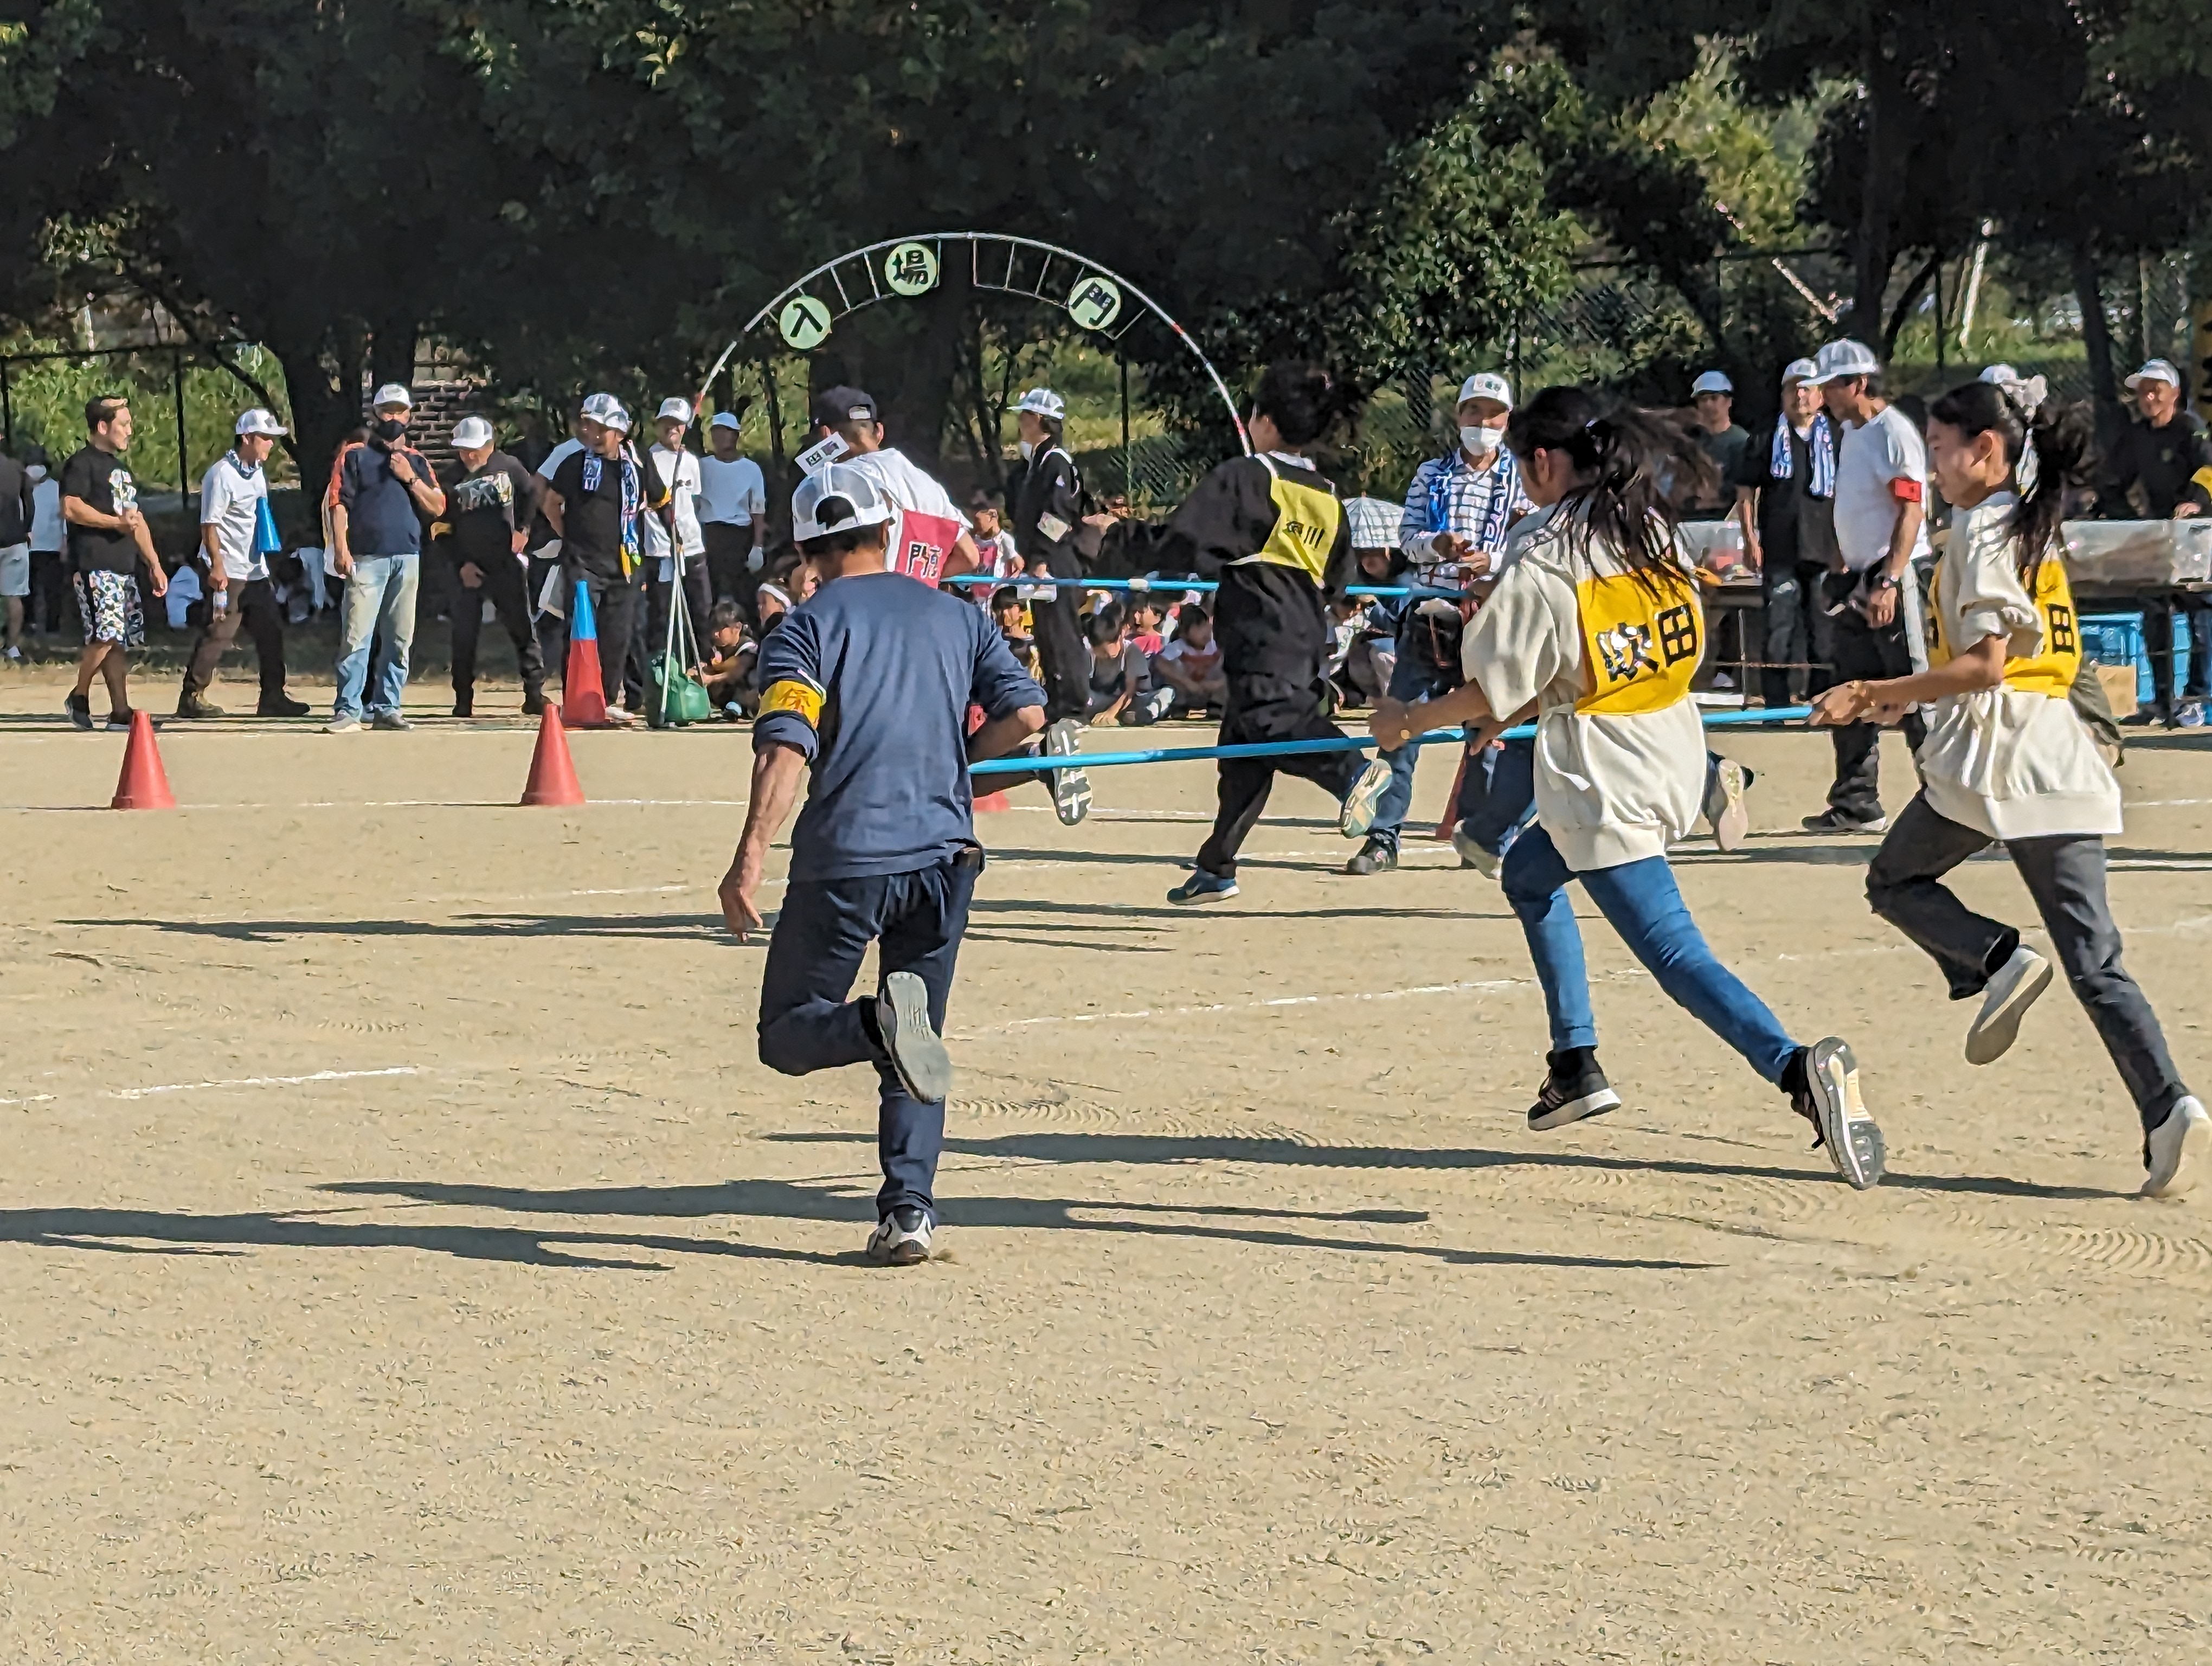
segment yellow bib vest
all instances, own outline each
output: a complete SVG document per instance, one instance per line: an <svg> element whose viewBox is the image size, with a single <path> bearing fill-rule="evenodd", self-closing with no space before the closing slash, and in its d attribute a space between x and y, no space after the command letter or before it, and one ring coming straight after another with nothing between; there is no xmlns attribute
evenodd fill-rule
<svg viewBox="0 0 2212 1666"><path fill-rule="evenodd" d="M1285 566L1304 572L1317 587L1322 584L1329 555L1337 542L1345 512L1331 485L1304 483L1279 471L1273 459L1263 453L1257 458L1270 476L1270 495L1278 512L1274 527L1259 550L1233 565L1259 562Z"/></svg>
<svg viewBox="0 0 2212 1666"><path fill-rule="evenodd" d="M2054 553L2039 563L2032 599L2043 625L2044 651L2030 658L2007 658L2003 675L2004 685L2021 691L2056 698L2068 697L2080 667L2081 654L2077 615L2062 559ZM1946 562L1939 561L1935 574L1931 610L1935 623L1929 649L1930 669L1947 663L1956 655L1960 646L1948 641L1942 599Z"/></svg>
<svg viewBox="0 0 2212 1666"><path fill-rule="evenodd" d="M1693 585L1685 575L1654 575L1653 587L1626 574L1583 578L1576 585L1579 623L1592 681L1591 691L1577 700L1576 711L1587 714L1647 714L1666 709L1689 696L1704 645L1701 609Z"/></svg>

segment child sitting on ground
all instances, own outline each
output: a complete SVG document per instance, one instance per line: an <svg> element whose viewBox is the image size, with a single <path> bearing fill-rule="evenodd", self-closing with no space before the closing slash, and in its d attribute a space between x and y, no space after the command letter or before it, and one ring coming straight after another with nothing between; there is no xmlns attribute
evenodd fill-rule
<svg viewBox="0 0 2212 1666"><path fill-rule="evenodd" d="M1226 681L1222 668L1222 651L1213 637L1212 617L1200 603L1188 600L1178 609L1173 636L1152 660L1151 668L1157 683L1170 697L1170 708L1175 713L1203 712L1220 706L1226 696Z"/></svg>
<svg viewBox="0 0 2212 1666"><path fill-rule="evenodd" d="M742 611L734 601L726 600L717 603L709 613L706 663L691 674L704 685L716 708L732 719L753 716L759 696L752 685L752 673L757 654L757 645L748 640Z"/></svg>
<svg viewBox="0 0 2212 1666"><path fill-rule="evenodd" d="M1131 596L1127 607L1129 640L1146 654L1148 661L1163 651L1164 641L1162 632L1163 608L1158 598L1139 592Z"/></svg>
<svg viewBox="0 0 2212 1666"><path fill-rule="evenodd" d="M1034 678L1037 673L1035 649L1025 603L1018 592L1012 587L1001 587L991 596L989 603L994 623L1018 664Z"/></svg>
<svg viewBox="0 0 2212 1666"><path fill-rule="evenodd" d="M1170 690L1152 690L1147 656L1128 637L1124 615L1119 605L1109 601L1099 606L1087 621L1086 632L1091 646L1092 660L1090 676L1089 723L1095 727L1112 727L1124 722L1135 726L1148 725L1166 711L1173 696Z"/></svg>

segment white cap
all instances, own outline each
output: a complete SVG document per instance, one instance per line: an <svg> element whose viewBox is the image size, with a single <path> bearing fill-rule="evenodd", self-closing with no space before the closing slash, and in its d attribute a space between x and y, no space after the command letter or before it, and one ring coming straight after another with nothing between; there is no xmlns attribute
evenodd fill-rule
<svg viewBox="0 0 2212 1666"><path fill-rule="evenodd" d="M1816 355L1814 374L1804 380L1817 386L1841 378L1880 374L1881 362L1869 347L1856 340L1847 338L1824 344Z"/></svg>
<svg viewBox="0 0 2212 1666"><path fill-rule="evenodd" d="M728 429L734 432L740 431L742 426L739 418L731 412L723 411L714 414L708 425L711 429Z"/></svg>
<svg viewBox="0 0 2212 1666"><path fill-rule="evenodd" d="M377 389L371 403L374 410L396 406L412 410L411 394L406 386L394 383L383 385Z"/></svg>
<svg viewBox="0 0 2212 1666"><path fill-rule="evenodd" d="M257 407L246 410L237 420L235 433L240 437L255 435L282 436L288 431L268 410Z"/></svg>
<svg viewBox="0 0 2212 1666"><path fill-rule="evenodd" d="M1981 382L2002 386L2008 383L2020 380L2019 374L2014 367L2008 363L2000 362L1985 367L1978 375L1977 380Z"/></svg>
<svg viewBox="0 0 2212 1666"><path fill-rule="evenodd" d="M793 540L800 543L835 533L890 522L895 513L872 476L857 466L833 462L804 478L793 496ZM843 510L825 519L818 514L818 505L830 499L843 500Z"/></svg>
<svg viewBox="0 0 2212 1666"><path fill-rule="evenodd" d="M453 429L451 442L456 449L473 450L491 446L494 442L494 431L489 422L482 416L471 415L463 418Z"/></svg>
<svg viewBox="0 0 2212 1666"><path fill-rule="evenodd" d="M618 402L611 402L599 418L603 425L626 435L630 432L632 424L630 415Z"/></svg>
<svg viewBox="0 0 2212 1666"><path fill-rule="evenodd" d="M2179 388L2181 385L2181 379L2176 368L2170 362L2161 358L2154 358L2148 361L2136 372L2125 379L2125 385L2131 390L2138 388L2142 383L2151 381L2163 382Z"/></svg>
<svg viewBox="0 0 2212 1666"><path fill-rule="evenodd" d="M1716 369L1700 374L1694 380L1692 390L1693 397L1708 393L1734 393L1733 381L1723 372Z"/></svg>
<svg viewBox="0 0 2212 1666"><path fill-rule="evenodd" d="M1066 412L1065 400L1048 388L1038 387L1027 390L1017 403L1016 410L1035 413L1043 418L1063 419Z"/></svg>
<svg viewBox="0 0 2212 1666"><path fill-rule="evenodd" d="M690 401L680 396L671 396L664 400L657 414L657 419L676 419L689 425L695 413Z"/></svg>
<svg viewBox="0 0 2212 1666"><path fill-rule="evenodd" d="M1808 380L1817 374L1818 368L1814 359L1800 357L1792 361L1784 368L1782 378L1784 383Z"/></svg>
<svg viewBox="0 0 2212 1666"><path fill-rule="evenodd" d="M581 403L579 414L585 419L605 423L609 413L621 410L619 402L611 393L597 392L586 397Z"/></svg>
<svg viewBox="0 0 2212 1666"><path fill-rule="evenodd" d="M1514 404L1510 386L1503 375L1494 373L1477 373L1468 377L1461 386L1456 404L1463 404L1471 399L1482 398L1496 401L1510 411Z"/></svg>

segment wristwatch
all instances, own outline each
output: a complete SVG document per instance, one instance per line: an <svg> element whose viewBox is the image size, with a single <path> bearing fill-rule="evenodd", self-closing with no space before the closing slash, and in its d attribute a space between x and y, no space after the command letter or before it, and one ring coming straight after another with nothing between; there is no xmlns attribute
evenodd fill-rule
<svg viewBox="0 0 2212 1666"><path fill-rule="evenodd" d="M1895 576L1885 572L1874 580L1871 587L1875 590L1900 588L1900 581Z"/></svg>

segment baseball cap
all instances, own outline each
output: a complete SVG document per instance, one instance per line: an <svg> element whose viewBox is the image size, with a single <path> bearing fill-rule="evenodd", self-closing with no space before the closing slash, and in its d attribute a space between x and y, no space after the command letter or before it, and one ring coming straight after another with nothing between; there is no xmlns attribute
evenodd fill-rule
<svg viewBox="0 0 2212 1666"><path fill-rule="evenodd" d="M1702 373L1693 381L1692 392L1693 396L1709 393L1734 393L1733 381L1723 372L1716 369Z"/></svg>
<svg viewBox="0 0 2212 1666"><path fill-rule="evenodd" d="M1868 346L1856 340L1847 338L1822 344L1815 357L1815 374L1804 380L1817 386L1841 378L1880 374L1880 361Z"/></svg>
<svg viewBox="0 0 2212 1666"><path fill-rule="evenodd" d="M236 435L242 437L257 435L282 436L288 431L268 410L257 407L247 410L238 418L235 429Z"/></svg>
<svg viewBox="0 0 2212 1666"><path fill-rule="evenodd" d="M1473 398L1485 398L1497 402L1510 410L1514 404L1510 386L1503 375L1494 373L1477 373L1468 376L1461 386L1456 403L1462 404Z"/></svg>
<svg viewBox="0 0 2212 1666"><path fill-rule="evenodd" d="M714 429L727 429L740 432L742 425L738 416L729 411L722 411L714 415L708 424L709 428Z"/></svg>
<svg viewBox="0 0 2212 1666"><path fill-rule="evenodd" d="M850 465L831 463L802 480L793 497L793 538L799 543L839 532L887 523L893 518L893 510L870 473ZM829 505L830 513L823 514L823 505Z"/></svg>
<svg viewBox="0 0 2212 1666"><path fill-rule="evenodd" d="M412 410L411 394L405 386L394 383L383 385L377 389L372 401L372 408L378 409L397 406Z"/></svg>
<svg viewBox="0 0 2212 1666"><path fill-rule="evenodd" d="M663 401L657 412L657 419L675 419L689 424L694 415L693 407L690 401L680 396L671 396Z"/></svg>
<svg viewBox="0 0 2212 1666"><path fill-rule="evenodd" d="M877 404L868 393L854 386L840 386L826 390L816 396L811 407L813 423L823 427L837 427L854 421L879 421Z"/></svg>
<svg viewBox="0 0 2212 1666"><path fill-rule="evenodd" d="M2138 388L2142 383L2151 381L2163 382L2179 388L2181 385L2180 376L2172 363L2162 358L2154 358L2148 361L2136 371L2125 379L2125 385L2131 390Z"/></svg>
<svg viewBox="0 0 2212 1666"><path fill-rule="evenodd" d="M1784 382L1809 380L1818 374L1818 367L1813 359L1802 357L1791 361L1784 369L1781 379Z"/></svg>
<svg viewBox="0 0 2212 1666"><path fill-rule="evenodd" d="M604 423L610 412L621 410L620 404L611 393L597 392L586 397L581 403L579 414L586 419Z"/></svg>
<svg viewBox="0 0 2212 1666"><path fill-rule="evenodd" d="M479 416L470 416L463 418L455 425L451 436L452 444L458 449L476 449L493 445L494 432L489 422Z"/></svg>
<svg viewBox="0 0 2212 1666"><path fill-rule="evenodd" d="M1999 362L1986 367L1979 372L1977 380L1981 382L2002 386L2007 383L2021 380L2015 368L2008 363Z"/></svg>
<svg viewBox="0 0 2212 1666"><path fill-rule="evenodd" d="M630 431L632 424L630 415L619 402L611 400L598 419L603 425L625 434Z"/></svg>
<svg viewBox="0 0 2212 1666"><path fill-rule="evenodd" d="M1048 388L1037 387L1028 390L1022 395L1016 406L1017 410L1030 412L1047 418L1060 419L1065 417L1066 408L1064 400Z"/></svg>

